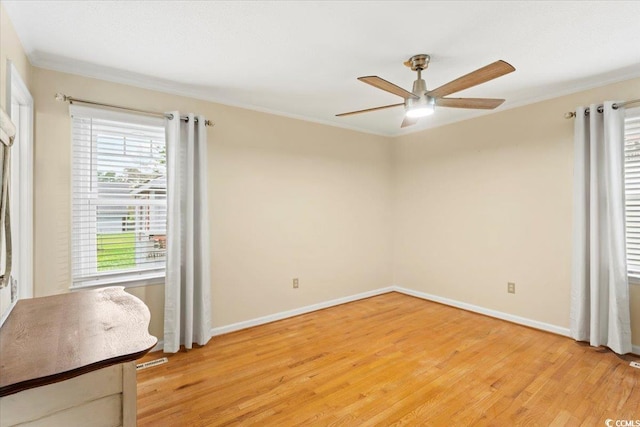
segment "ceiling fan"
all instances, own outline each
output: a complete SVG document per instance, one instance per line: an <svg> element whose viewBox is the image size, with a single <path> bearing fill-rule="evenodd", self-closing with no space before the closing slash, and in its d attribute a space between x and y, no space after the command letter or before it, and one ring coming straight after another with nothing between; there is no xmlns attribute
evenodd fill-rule
<svg viewBox="0 0 640 427"><path fill-rule="evenodd" d="M416 124L419 118L432 114L435 110L435 106L444 107L474 109L494 109L503 103L505 99L483 98L446 98L446 96L491 80L515 71L514 67L504 61L500 60L472 72L432 90L427 90L426 84L422 77L422 71L429 66L430 56L425 54L413 55L409 60L405 61L404 65L417 72L417 77L410 92L377 76L358 77L358 80L403 98L405 102L360 110L335 115L339 117L401 106L405 107L406 114L401 126L402 128Z"/></svg>

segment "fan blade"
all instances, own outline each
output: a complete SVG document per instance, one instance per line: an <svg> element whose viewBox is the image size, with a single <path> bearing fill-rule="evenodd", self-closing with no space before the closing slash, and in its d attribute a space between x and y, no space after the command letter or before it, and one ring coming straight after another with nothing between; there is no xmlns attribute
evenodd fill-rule
<svg viewBox="0 0 640 427"><path fill-rule="evenodd" d="M436 98L440 98L448 95L486 82L514 71L516 69L507 62L500 60L474 71L426 93L429 95Z"/></svg>
<svg viewBox="0 0 640 427"><path fill-rule="evenodd" d="M410 98L419 99L418 96L400 87L377 76L366 76L364 77L358 77L358 81L359 80L380 89L396 95L406 99Z"/></svg>
<svg viewBox="0 0 640 427"><path fill-rule="evenodd" d="M437 106L455 108L478 109L494 109L501 105L506 100L502 99L480 98L439 98L435 101Z"/></svg>
<svg viewBox="0 0 640 427"><path fill-rule="evenodd" d="M349 112L344 113L336 114L337 117L347 116L350 115L357 114L374 111L390 108L400 106L404 106L404 103L397 103L399 104L394 104L383 106L360 110Z"/></svg>
<svg viewBox="0 0 640 427"><path fill-rule="evenodd" d="M418 122L418 118L413 118L407 117L405 116L401 125L401 128L403 128L414 125Z"/></svg>

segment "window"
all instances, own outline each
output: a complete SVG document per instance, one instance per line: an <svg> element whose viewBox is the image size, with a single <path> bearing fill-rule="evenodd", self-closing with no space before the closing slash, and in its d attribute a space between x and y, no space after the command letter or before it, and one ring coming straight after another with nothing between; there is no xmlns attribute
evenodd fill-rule
<svg viewBox="0 0 640 427"><path fill-rule="evenodd" d="M76 106L70 107L72 118L73 171L72 206L72 288L112 284L135 285L149 284L161 281L164 276L166 244L166 152L164 124L162 119L152 118Z"/></svg>
<svg viewBox="0 0 640 427"><path fill-rule="evenodd" d="M629 278L631 282L640 283L640 108L627 109L625 121L625 198L626 226L627 264Z"/></svg>

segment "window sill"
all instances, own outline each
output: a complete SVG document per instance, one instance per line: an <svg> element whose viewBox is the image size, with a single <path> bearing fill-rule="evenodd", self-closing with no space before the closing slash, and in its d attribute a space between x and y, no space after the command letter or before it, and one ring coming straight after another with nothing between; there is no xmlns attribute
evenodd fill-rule
<svg viewBox="0 0 640 427"><path fill-rule="evenodd" d="M77 283L72 284L69 289L72 291L86 289L92 289L110 286L123 286L126 288L130 288L155 285L163 285L165 281L165 272L160 273L156 272L142 275L138 275L126 277L114 277L99 279Z"/></svg>

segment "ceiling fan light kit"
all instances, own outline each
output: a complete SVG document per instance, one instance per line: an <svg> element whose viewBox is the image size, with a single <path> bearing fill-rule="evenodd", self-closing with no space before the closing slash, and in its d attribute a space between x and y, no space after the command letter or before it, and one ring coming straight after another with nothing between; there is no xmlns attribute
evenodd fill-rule
<svg viewBox="0 0 640 427"><path fill-rule="evenodd" d="M479 109L494 109L503 103L505 99L481 98L444 98L448 95L486 82L515 71L514 67L504 61L500 60L481 68L443 85L434 90L429 91L421 73L429 66L430 56L425 54L413 55L403 64L417 73L417 77L410 92L377 76L371 76L359 77L358 80L403 98L405 103L394 104L338 114L337 116L346 116L401 106L405 106L405 118L402 123L401 128L415 124L419 118L433 114L436 106L454 108Z"/></svg>
<svg viewBox="0 0 640 427"><path fill-rule="evenodd" d="M434 113L435 111L435 99L427 96L425 99L415 100L411 99L407 101L407 104L405 108L406 112L406 116L412 118L418 118L425 117Z"/></svg>

